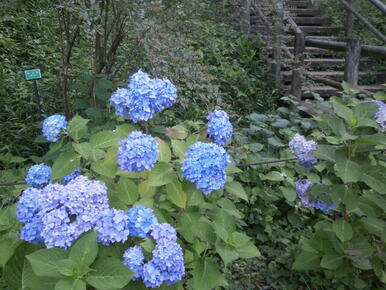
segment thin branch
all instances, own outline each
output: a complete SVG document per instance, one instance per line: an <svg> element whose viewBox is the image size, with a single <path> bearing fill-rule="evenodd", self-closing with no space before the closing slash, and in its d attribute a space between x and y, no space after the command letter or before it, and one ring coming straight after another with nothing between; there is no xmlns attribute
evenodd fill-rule
<svg viewBox="0 0 386 290"><path fill-rule="evenodd" d="M276 163L284 162L293 161L297 160L297 158L290 158L286 159L281 159L265 161L257 162L253 163L239 164L235 165L238 167L244 167L254 165L262 165Z"/></svg>
<svg viewBox="0 0 386 290"><path fill-rule="evenodd" d="M12 182L8 183L0 183L0 186L11 186L20 185L24 185L27 183L25 182Z"/></svg>

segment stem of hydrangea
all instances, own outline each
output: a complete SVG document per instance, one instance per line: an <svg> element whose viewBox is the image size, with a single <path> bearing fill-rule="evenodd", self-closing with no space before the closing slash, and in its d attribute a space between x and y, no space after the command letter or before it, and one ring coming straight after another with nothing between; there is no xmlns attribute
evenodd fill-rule
<svg viewBox="0 0 386 290"><path fill-rule="evenodd" d="M276 163L292 161L296 161L298 159L296 158L290 158L286 159L281 159L265 161L257 162L253 163L239 164L235 165L238 167L244 167L254 165L262 165Z"/></svg>

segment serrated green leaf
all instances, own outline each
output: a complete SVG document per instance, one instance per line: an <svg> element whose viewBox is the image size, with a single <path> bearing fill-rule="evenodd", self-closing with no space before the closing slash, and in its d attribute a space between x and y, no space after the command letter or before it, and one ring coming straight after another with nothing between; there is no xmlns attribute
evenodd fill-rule
<svg viewBox="0 0 386 290"><path fill-rule="evenodd" d="M335 163L335 152L336 150L334 146L328 145L319 145L318 144L317 149L313 154L315 157L321 160L324 160L329 161Z"/></svg>
<svg viewBox="0 0 386 290"><path fill-rule="evenodd" d="M67 258L67 254L65 250L56 248L52 248L50 249L42 249L35 252L31 254L26 256L31 265L34 272L37 276L47 277L60 278L64 276L57 270L55 263L56 261L61 260Z"/></svg>
<svg viewBox="0 0 386 290"><path fill-rule="evenodd" d="M247 194L242 186L239 182L234 181L230 182L227 182L224 189L233 195L246 201L248 201L248 197Z"/></svg>
<svg viewBox="0 0 386 290"><path fill-rule="evenodd" d="M334 270L340 267L343 262L344 256L336 253L328 253L324 255L323 255L322 259L320 263L320 266L323 268L331 270Z"/></svg>
<svg viewBox="0 0 386 290"><path fill-rule="evenodd" d="M296 257L292 267L295 270L312 270L318 268L320 263L320 258L318 254L316 253L310 252L306 252L304 251Z"/></svg>
<svg viewBox="0 0 386 290"><path fill-rule="evenodd" d="M226 266L230 263L239 258L239 254L238 253L234 247L225 243L221 241L217 241L216 244L216 250L224 262L225 266Z"/></svg>
<svg viewBox="0 0 386 290"><path fill-rule="evenodd" d="M57 269L62 275L67 276L71 276L75 273L77 265L76 262L70 259L63 259L55 262L55 265Z"/></svg>
<svg viewBox="0 0 386 290"><path fill-rule="evenodd" d="M342 219L334 221L332 228L338 238L343 242L349 241L352 237L353 233L351 225Z"/></svg>
<svg viewBox="0 0 386 290"><path fill-rule="evenodd" d="M364 182L370 187L376 191L382 194L386 194L386 168L382 166L372 166L365 171L360 179Z"/></svg>
<svg viewBox="0 0 386 290"><path fill-rule="evenodd" d="M157 162L150 172L148 179L149 185L152 186L159 186L164 185L170 182L175 179L176 179L176 174L173 169L171 165L165 162Z"/></svg>
<svg viewBox="0 0 386 290"><path fill-rule="evenodd" d="M52 167L52 179L58 179L63 177L69 174L79 167L80 165L80 161L81 155L71 152L62 152L55 161Z"/></svg>
<svg viewBox="0 0 386 290"><path fill-rule="evenodd" d="M338 149L335 153L335 156L337 168L337 175L342 179L344 183L355 182L359 181L363 173L363 166L347 158L346 154L342 151Z"/></svg>
<svg viewBox="0 0 386 290"><path fill-rule="evenodd" d="M353 111L344 105L337 101L337 99L332 99L331 103L332 103L335 113L346 121L348 124L352 123L352 122L354 115Z"/></svg>
<svg viewBox="0 0 386 290"><path fill-rule="evenodd" d="M0 252L0 267L4 267L7 262L13 255L16 249L21 243L22 241L17 237L4 237L6 236L0 238L0 247L1 251Z"/></svg>
<svg viewBox="0 0 386 290"><path fill-rule="evenodd" d="M100 258L90 267L96 271L90 271L86 278L87 283L96 288L101 290L118 289L123 288L130 280L134 275L126 266L124 266L120 260L112 258Z"/></svg>
<svg viewBox="0 0 386 290"><path fill-rule="evenodd" d="M168 144L164 141L161 139L157 137L155 137L155 138L158 143L159 152L158 156L158 160L164 162L170 162L171 158L171 151Z"/></svg>
<svg viewBox="0 0 386 290"><path fill-rule="evenodd" d="M63 279L59 280L55 286L55 290L86 290L86 283L82 281L77 279L76 280L69 278L65 278L67 279Z"/></svg>
<svg viewBox="0 0 386 290"><path fill-rule="evenodd" d="M78 140L86 135L87 131L87 123L90 121L87 119L85 119L81 117L78 115L72 118L72 119L69 123L67 129L70 136L76 140Z"/></svg>
<svg viewBox="0 0 386 290"><path fill-rule="evenodd" d="M75 261L81 272L87 267L92 264L96 257L98 253L97 236L96 232L90 231L84 235L79 238L71 248L69 254L69 258L74 261Z"/></svg>
<svg viewBox="0 0 386 290"><path fill-rule="evenodd" d="M87 142L84 142L80 143L72 143L72 145L75 151L81 155L86 159L88 159L92 150L91 144Z"/></svg>
<svg viewBox="0 0 386 290"><path fill-rule="evenodd" d="M208 258L200 258L197 262L193 270L192 277L193 275L193 289L210 290L218 286L225 286L225 282L217 266L211 262Z"/></svg>
<svg viewBox="0 0 386 290"><path fill-rule="evenodd" d="M176 205L181 208L185 209L186 207L187 197L186 193L182 190L182 185L178 179L174 179L173 181L167 184L166 185L166 192L169 199Z"/></svg>
<svg viewBox="0 0 386 290"><path fill-rule="evenodd" d="M171 141L173 152L175 155L181 159L184 159L185 157L185 153L187 149L187 147L186 142L180 140L176 140L172 139Z"/></svg>
<svg viewBox="0 0 386 290"><path fill-rule="evenodd" d="M117 195L118 198L127 205L132 205L137 201L138 197L138 188L136 184L131 180L126 178L121 177L117 185L116 189L118 194Z"/></svg>
<svg viewBox="0 0 386 290"><path fill-rule="evenodd" d="M101 149L106 148L112 146L118 146L120 137L112 131L101 131L96 134L91 136L90 139L90 145L95 149Z"/></svg>

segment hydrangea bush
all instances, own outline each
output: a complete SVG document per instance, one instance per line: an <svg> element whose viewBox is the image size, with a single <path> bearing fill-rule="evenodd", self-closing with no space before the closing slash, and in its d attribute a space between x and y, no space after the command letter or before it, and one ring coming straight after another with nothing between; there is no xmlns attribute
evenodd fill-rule
<svg viewBox="0 0 386 290"><path fill-rule="evenodd" d="M8 207L9 223L5 224L2 214L0 220L0 233L6 248L6 256L0 254L0 262L4 267L4 278L13 288L50 289L84 289L88 288L105 289L143 289L173 286L177 289L209 289L228 285L221 270L235 259L257 257L260 253L249 237L236 226L236 219L242 216L233 203L249 199L241 186L232 176L238 170L223 145L232 135L232 126L225 112L221 113L217 121L211 116L206 129L197 131L199 123L189 122L178 124L172 128L154 130L144 123L175 103L177 96L176 87L167 79L153 78L140 70L129 78L128 88L117 89L109 99L117 116L111 116L111 121L101 125L77 115L67 122L56 114L43 121L43 135L51 143L47 154L40 159L45 163L32 166L26 178L28 185L22 192L16 206ZM227 132L219 135L213 132Z"/></svg>

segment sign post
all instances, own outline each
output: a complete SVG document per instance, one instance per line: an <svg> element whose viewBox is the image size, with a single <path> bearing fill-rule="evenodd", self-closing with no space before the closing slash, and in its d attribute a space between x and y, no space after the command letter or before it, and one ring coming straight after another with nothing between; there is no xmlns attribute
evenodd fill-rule
<svg viewBox="0 0 386 290"><path fill-rule="evenodd" d="M33 81L34 91L35 100L37 104L38 112L40 114L42 114L42 110L40 96L37 84L37 80L42 78L41 70L39 69L29 69L23 71L24 79L28 81Z"/></svg>

